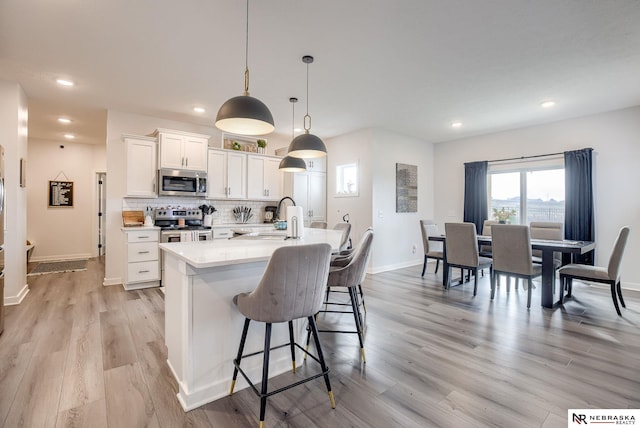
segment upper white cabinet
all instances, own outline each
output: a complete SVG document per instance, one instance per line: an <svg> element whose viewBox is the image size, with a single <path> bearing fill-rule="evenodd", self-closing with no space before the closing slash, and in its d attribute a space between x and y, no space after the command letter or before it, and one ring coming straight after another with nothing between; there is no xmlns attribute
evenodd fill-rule
<svg viewBox="0 0 640 428"><path fill-rule="evenodd" d="M172 130L158 129L154 135L157 135L159 140L160 168L181 169L200 171L207 171L207 153L209 136L200 134L195 134Z"/></svg>
<svg viewBox="0 0 640 428"><path fill-rule="evenodd" d="M207 199L247 199L247 155L243 153L216 149L208 149L208 163L207 174L208 178L207 189Z"/></svg>
<svg viewBox="0 0 640 428"><path fill-rule="evenodd" d="M249 199L264 200L279 200L282 196L282 174L278 169L281 159L279 158L257 155L247 155L247 196Z"/></svg>
<svg viewBox="0 0 640 428"><path fill-rule="evenodd" d="M307 171L324 172L326 172L326 156L315 158L309 159L305 159L305 160Z"/></svg>
<svg viewBox="0 0 640 428"><path fill-rule="evenodd" d="M126 197L157 197L157 192L156 188L157 184L157 139L150 137L134 136L124 135L123 137L126 148Z"/></svg>

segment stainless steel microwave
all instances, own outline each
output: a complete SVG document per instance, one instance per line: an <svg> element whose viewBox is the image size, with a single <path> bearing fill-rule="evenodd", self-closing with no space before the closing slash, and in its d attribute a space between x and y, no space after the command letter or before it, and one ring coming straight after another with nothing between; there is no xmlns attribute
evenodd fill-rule
<svg viewBox="0 0 640 428"><path fill-rule="evenodd" d="M158 184L159 196L184 196L205 197L207 193L207 173L199 171L180 170L170 169L160 169L158 176L159 186Z"/></svg>

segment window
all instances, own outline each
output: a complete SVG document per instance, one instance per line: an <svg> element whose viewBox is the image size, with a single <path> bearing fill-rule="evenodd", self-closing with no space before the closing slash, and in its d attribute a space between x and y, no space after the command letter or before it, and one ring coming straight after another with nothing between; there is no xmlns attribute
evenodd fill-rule
<svg viewBox="0 0 640 428"><path fill-rule="evenodd" d="M336 196L358 196L359 189L358 188L358 167L357 163L351 163L349 164L338 165L336 168Z"/></svg>
<svg viewBox="0 0 640 428"><path fill-rule="evenodd" d="M488 219L494 219L494 212L504 210L507 214L514 213L508 217L507 222L514 224L528 224L533 221L564 222L564 205L565 193L564 170L563 166L559 167L541 167L527 166L515 171L506 171L499 169L489 172L489 203L490 211L488 215Z"/></svg>

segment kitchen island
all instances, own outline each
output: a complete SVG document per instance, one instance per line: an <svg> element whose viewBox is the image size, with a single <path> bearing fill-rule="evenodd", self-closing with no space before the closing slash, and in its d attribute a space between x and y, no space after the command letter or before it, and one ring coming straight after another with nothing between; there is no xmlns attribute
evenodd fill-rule
<svg viewBox="0 0 640 428"><path fill-rule="evenodd" d="M273 252L279 247L321 243L329 243L336 252L341 240L341 231L317 229L305 229L303 239L285 239L272 234L258 235L237 239L159 244L160 249L164 251L165 289L165 342L168 349L168 364L179 385L178 399L185 411L191 410L228 394L233 370L233 360L236 355L244 321L243 317L232 302L233 295L253 290L257 285ZM291 369L291 356L287 347L272 352L269 375L274 376ZM245 353L261 350L264 343L264 323L252 323L246 342ZM243 368L252 379L259 381L262 369L262 358L243 359ZM288 343L288 329L285 323L273 325L272 345ZM298 319L294 324L298 343L306 337L306 322ZM235 389L239 390L249 385L239 376ZM298 364L303 363L302 355L295 357Z"/></svg>

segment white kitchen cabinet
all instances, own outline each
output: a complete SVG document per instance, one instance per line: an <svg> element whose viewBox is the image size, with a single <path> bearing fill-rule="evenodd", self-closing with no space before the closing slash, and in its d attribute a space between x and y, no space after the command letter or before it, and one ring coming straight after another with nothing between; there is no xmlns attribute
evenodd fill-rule
<svg viewBox="0 0 640 428"><path fill-rule="evenodd" d="M196 171L207 171L207 153L209 136L200 134L195 134L171 130L158 129L154 135L157 135L159 140L160 168L193 170Z"/></svg>
<svg viewBox="0 0 640 428"><path fill-rule="evenodd" d="M154 228L143 229L125 230L127 244L126 275L124 283L124 289L129 290L152 287L156 287L160 285L159 241L159 229Z"/></svg>
<svg viewBox="0 0 640 428"><path fill-rule="evenodd" d="M247 199L247 187L246 183L247 175L247 155L243 153L217 149L208 149L208 161L207 174L208 178L207 189L207 199Z"/></svg>
<svg viewBox="0 0 640 428"><path fill-rule="evenodd" d="M147 137L124 135L123 137L126 148L126 184L125 197L139 197L150 198L157 197L157 140L151 137Z"/></svg>
<svg viewBox="0 0 640 428"><path fill-rule="evenodd" d="M287 173L288 177L285 178L285 189L292 197L298 205L303 207L305 227L308 227L312 221L326 221L326 173L320 172L303 172L299 173Z"/></svg>
<svg viewBox="0 0 640 428"><path fill-rule="evenodd" d="M326 172L326 156L316 158L308 159L304 159L306 164L307 171L322 172Z"/></svg>
<svg viewBox="0 0 640 428"><path fill-rule="evenodd" d="M280 158L257 155L247 155L247 198L257 200L279 200L282 196L282 174L278 168L281 160Z"/></svg>

